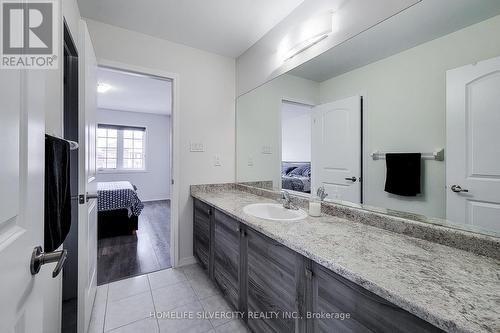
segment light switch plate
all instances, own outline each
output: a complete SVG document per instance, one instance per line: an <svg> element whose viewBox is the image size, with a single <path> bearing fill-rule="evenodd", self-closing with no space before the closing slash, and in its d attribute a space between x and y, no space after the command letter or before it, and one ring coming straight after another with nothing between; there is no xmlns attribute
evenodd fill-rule
<svg viewBox="0 0 500 333"><path fill-rule="evenodd" d="M193 152L204 152L205 150L204 144L199 142L191 142L190 145L190 151Z"/></svg>

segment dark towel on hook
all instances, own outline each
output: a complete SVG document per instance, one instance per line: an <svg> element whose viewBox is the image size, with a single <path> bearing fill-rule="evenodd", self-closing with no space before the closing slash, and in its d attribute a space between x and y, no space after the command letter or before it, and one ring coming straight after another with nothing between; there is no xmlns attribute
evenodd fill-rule
<svg viewBox="0 0 500 333"><path fill-rule="evenodd" d="M387 171L385 187L385 191L394 194L404 196L415 196L420 193L421 158L421 153L386 153L386 163Z"/></svg>
<svg viewBox="0 0 500 333"><path fill-rule="evenodd" d="M44 224L44 251L47 252L55 251L64 241L70 229L71 223L71 202L70 179L70 146L67 141L47 135L45 135L45 201Z"/></svg>

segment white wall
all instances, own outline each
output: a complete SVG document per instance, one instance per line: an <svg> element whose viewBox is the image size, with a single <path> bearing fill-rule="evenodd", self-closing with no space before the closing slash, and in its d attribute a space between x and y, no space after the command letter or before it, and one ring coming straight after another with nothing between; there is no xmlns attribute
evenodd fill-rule
<svg viewBox="0 0 500 333"><path fill-rule="evenodd" d="M235 181L235 60L164 40L87 19L87 22L98 60L107 60L174 73L179 75L179 100L174 100L179 106L179 117L180 150L178 154L180 166L179 179L175 179L180 188L179 207L179 256L181 261L192 259L192 202L189 191L190 184L231 182ZM206 152L194 153L189 152L190 141L204 142ZM214 166L214 154L220 155L221 166Z"/></svg>
<svg viewBox="0 0 500 333"><path fill-rule="evenodd" d="M312 108L311 106L295 103L284 102L282 106L281 113L282 141L281 149L282 153L282 161L303 162L311 162L311 122Z"/></svg>
<svg viewBox="0 0 500 333"><path fill-rule="evenodd" d="M276 188L281 182L281 142L282 138L281 127L281 111L284 100L313 105L317 104L319 100L319 83L289 75L284 75L238 98L236 119L237 127L237 180L241 182L265 180L272 180ZM270 146L271 154L263 154L263 147ZM253 160L253 165L249 165L249 159Z"/></svg>
<svg viewBox="0 0 500 333"><path fill-rule="evenodd" d="M368 154L375 150L429 152L445 146L445 71L451 69L500 55L500 44L496 32L500 31L500 16L488 20L358 69L320 83L320 100L324 103L358 94L364 95L365 101L364 122L365 126L364 153L364 198L366 204L423 214L436 217L445 217L445 163L436 161L425 161L423 172L424 176L423 195L415 198L405 198L384 193L385 169L385 161L373 161Z"/></svg>
<svg viewBox="0 0 500 333"><path fill-rule="evenodd" d="M140 199L146 201L170 199L170 183L171 175L170 171L171 133L171 127L170 116L145 113L121 111L104 109L99 109L97 113L97 123L146 127L146 170L129 172L124 171L111 173L106 171L97 174L97 181L101 182L112 181L121 181L126 180L137 186Z"/></svg>

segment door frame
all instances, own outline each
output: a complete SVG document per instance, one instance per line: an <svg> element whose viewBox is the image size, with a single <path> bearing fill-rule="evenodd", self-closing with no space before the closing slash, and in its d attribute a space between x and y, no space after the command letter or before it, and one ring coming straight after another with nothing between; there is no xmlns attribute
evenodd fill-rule
<svg viewBox="0 0 500 333"><path fill-rule="evenodd" d="M80 206L77 199L73 198L81 193L80 184L80 150L71 152L71 161L70 168L76 166L70 173L70 180L72 188L71 209L72 213L71 224L71 228L66 238L63 243L63 247L68 249L68 258L62 280L62 309L61 324L62 330L76 330L78 326L78 322L72 322L72 317L66 318L71 315L78 319L79 275L80 261L78 240L79 236L80 215L79 217ZM74 37L65 19L63 19L63 62L62 66L63 78L63 107L62 111L63 119L63 138L69 140L80 141L81 101L80 102L81 82L79 69L82 61L84 61L83 56L79 54L79 50ZM76 191L73 187L74 173L76 173ZM71 87L71 83L77 86ZM74 137L68 137L71 133ZM74 159L76 159L76 163L73 165Z"/></svg>
<svg viewBox="0 0 500 333"><path fill-rule="evenodd" d="M282 131L283 127L282 122L282 109L284 103L288 103L302 105L305 107L310 107L311 114L313 109L316 105L313 101L298 98L294 98L282 97L280 100L278 116L279 132L279 136L277 153L279 161L279 168L276 169L276 171L280 176L279 186L277 187L280 192L282 190L281 173L281 168L283 160L282 159L282 148L283 140ZM291 190L286 190L294 195L300 196L304 196L309 197L309 193L300 192ZM312 113L311 118L312 120Z"/></svg>
<svg viewBox="0 0 500 333"><path fill-rule="evenodd" d="M172 140L171 145L171 160L170 164L171 168L171 199L171 206L170 221L171 225L170 240L170 256L171 266L174 268L180 264L179 255L179 242L178 238L179 230L179 193L180 171L180 115L179 111L180 91L180 79L178 74L161 70L139 66L132 65L124 63L97 57L98 66L104 67L162 78L172 80L172 95L171 136Z"/></svg>

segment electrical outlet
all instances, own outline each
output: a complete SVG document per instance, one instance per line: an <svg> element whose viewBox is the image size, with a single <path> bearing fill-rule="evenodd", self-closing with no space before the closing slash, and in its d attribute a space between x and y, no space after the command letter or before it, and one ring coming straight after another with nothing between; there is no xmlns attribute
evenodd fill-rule
<svg viewBox="0 0 500 333"><path fill-rule="evenodd" d="M249 157L247 163L248 166L253 166L254 165L253 158L251 157Z"/></svg>
<svg viewBox="0 0 500 333"><path fill-rule="evenodd" d="M204 144L200 142L191 142L190 145L190 151L193 152L203 152L205 151Z"/></svg>

